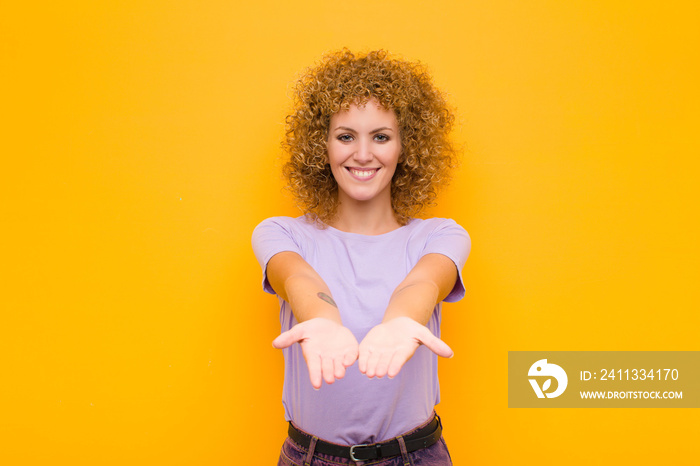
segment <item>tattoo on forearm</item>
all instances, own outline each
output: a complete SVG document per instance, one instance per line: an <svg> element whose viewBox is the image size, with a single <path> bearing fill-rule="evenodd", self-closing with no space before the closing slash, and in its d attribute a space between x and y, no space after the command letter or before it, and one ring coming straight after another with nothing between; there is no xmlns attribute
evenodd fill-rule
<svg viewBox="0 0 700 466"><path fill-rule="evenodd" d="M337 308L337 306L333 299L328 295L322 292L319 292L317 295L319 298Z"/></svg>

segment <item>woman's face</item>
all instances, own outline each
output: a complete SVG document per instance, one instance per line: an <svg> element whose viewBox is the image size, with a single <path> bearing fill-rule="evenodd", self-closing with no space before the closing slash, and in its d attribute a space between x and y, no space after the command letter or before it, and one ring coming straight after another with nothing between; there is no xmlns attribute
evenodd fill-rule
<svg viewBox="0 0 700 466"><path fill-rule="evenodd" d="M338 184L340 202L353 200L363 202L391 202L391 181L397 165L401 149L401 143L397 119L393 110L386 110L374 99L370 99L364 107L353 105L346 111L340 111L331 117L327 148L330 166L334 177Z"/></svg>

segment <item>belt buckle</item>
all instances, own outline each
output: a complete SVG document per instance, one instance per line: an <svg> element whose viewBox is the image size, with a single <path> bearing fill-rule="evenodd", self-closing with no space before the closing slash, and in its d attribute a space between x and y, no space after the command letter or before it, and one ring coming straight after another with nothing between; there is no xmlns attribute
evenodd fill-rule
<svg viewBox="0 0 700 466"><path fill-rule="evenodd" d="M362 460L355 457L355 448L369 446L369 444L358 444L356 445L352 445L350 448L350 458L354 461L362 461Z"/></svg>

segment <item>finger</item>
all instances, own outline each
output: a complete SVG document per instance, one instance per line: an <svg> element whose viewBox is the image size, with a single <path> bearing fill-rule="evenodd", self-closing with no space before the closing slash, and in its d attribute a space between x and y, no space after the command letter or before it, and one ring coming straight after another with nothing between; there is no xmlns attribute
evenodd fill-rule
<svg viewBox="0 0 700 466"><path fill-rule="evenodd" d="M366 374L367 368L367 364L370 354L370 350L365 346L360 345L359 349L358 362L358 368L362 374Z"/></svg>
<svg viewBox="0 0 700 466"><path fill-rule="evenodd" d="M342 379L344 376L346 371L346 367L343 363L343 359L341 358L336 358L333 363L334 365L334 375L335 379Z"/></svg>
<svg viewBox="0 0 700 466"><path fill-rule="evenodd" d="M376 352L369 353L369 356L367 362L366 375L371 378L375 376L377 364L379 363L380 353Z"/></svg>
<svg viewBox="0 0 700 466"><path fill-rule="evenodd" d="M440 339L433 335L427 327L424 327L425 331L420 333L418 337L418 341L419 341L437 355L439 356L448 358L453 356L455 354L450 347Z"/></svg>
<svg viewBox="0 0 700 466"><path fill-rule="evenodd" d="M403 366L414 353L409 350L397 350L393 356L387 370L387 374L389 378L395 377L400 371Z"/></svg>
<svg viewBox="0 0 700 466"><path fill-rule="evenodd" d="M388 368L395 352L391 351L389 352L385 352L380 355L377 362L375 370L375 376L379 378L384 377L387 373Z"/></svg>
<svg viewBox="0 0 700 466"><path fill-rule="evenodd" d="M273 340L272 344L273 348L282 349L286 348L299 341L303 338L303 327L301 327L301 324L297 324L287 331L282 333L278 337Z"/></svg>
<svg viewBox="0 0 700 466"><path fill-rule="evenodd" d="M345 353L345 354L342 361L343 366L348 367L352 365L358 359L358 355L359 351L357 346L355 346L355 347Z"/></svg>
<svg viewBox="0 0 700 466"><path fill-rule="evenodd" d="M322 376L320 355L315 354L307 358L305 354L310 380L313 387L318 390L322 384Z"/></svg>
<svg viewBox="0 0 700 466"><path fill-rule="evenodd" d="M327 384L331 384L335 381L334 374L334 362L332 358L328 357L323 357L321 360L321 366L323 378Z"/></svg>

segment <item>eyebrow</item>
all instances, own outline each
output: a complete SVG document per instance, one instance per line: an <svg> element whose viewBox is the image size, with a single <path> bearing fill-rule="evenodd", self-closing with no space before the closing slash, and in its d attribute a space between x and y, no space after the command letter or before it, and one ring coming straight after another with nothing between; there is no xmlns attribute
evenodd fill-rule
<svg viewBox="0 0 700 466"><path fill-rule="evenodd" d="M370 131L370 135L381 131L393 131L393 129L388 127L383 127ZM357 131L352 128L348 127L340 126L335 128L336 132L338 130L342 130L351 132L356 133Z"/></svg>

